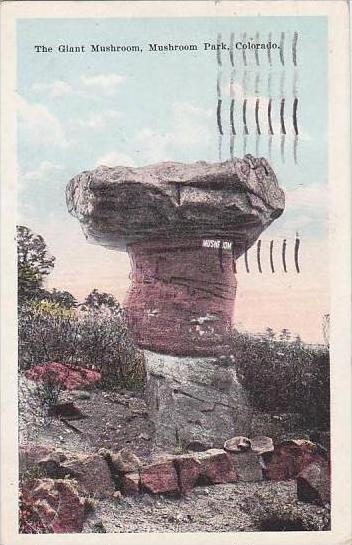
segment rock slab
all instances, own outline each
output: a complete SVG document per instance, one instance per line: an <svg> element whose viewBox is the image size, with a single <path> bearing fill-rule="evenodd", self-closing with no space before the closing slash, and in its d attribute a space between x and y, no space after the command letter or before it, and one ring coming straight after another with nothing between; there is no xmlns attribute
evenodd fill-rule
<svg viewBox="0 0 352 545"><path fill-rule="evenodd" d="M155 441L158 446L165 447L187 445L193 442L200 442L222 448L224 443L224 438L249 432L252 412L248 404L245 393L238 381L233 366L229 367L222 366L218 361L210 358L175 357L144 351L147 375L146 388L146 398L150 415L155 427Z"/></svg>
<svg viewBox="0 0 352 545"><path fill-rule="evenodd" d="M279 186L274 172L266 159L247 155L242 159L236 159L220 163L209 163L202 161L190 164L167 162L136 168L117 166L113 168L102 166L90 171L85 171L71 179L66 188L66 201L69 212L79 220L88 240L114 249L125 250L128 244L145 240L156 240L179 236L189 238L224 238L235 241L236 255L241 255L276 218L280 216L284 208L284 194Z"/></svg>

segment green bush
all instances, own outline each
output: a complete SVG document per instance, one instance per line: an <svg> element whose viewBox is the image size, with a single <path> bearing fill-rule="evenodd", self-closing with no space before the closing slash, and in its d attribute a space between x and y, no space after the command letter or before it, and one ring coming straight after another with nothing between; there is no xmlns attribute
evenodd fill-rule
<svg viewBox="0 0 352 545"><path fill-rule="evenodd" d="M68 309L57 303L41 300L28 303L21 306L18 313L19 351L19 366L22 371L35 365L53 361L68 363L96 369L102 373L102 386L111 388L116 386L138 388L143 387L145 374L143 356L136 348L130 335L124 314L120 307L110 309L106 307L92 308L85 307L85 310Z"/></svg>
<svg viewBox="0 0 352 545"><path fill-rule="evenodd" d="M330 406L329 353L327 348L316 348L304 344L298 339L289 342L287 335L281 335L279 340L274 340L272 335L258 337L236 332L233 337L233 353L238 379L245 388L253 406L264 412L281 413L298 413L302 419L302 424L308 428L329 429L330 415Z"/></svg>

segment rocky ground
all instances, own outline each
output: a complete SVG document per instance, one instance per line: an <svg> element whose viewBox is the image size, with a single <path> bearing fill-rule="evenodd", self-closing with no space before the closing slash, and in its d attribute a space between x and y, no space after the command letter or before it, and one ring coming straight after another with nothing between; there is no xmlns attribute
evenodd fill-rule
<svg viewBox="0 0 352 545"><path fill-rule="evenodd" d="M236 483L195 488L190 494L180 498L168 498L164 496L152 496L144 494L135 498L123 497L115 502L99 500L92 514L88 516L84 528L84 532L231 532L277 530L324 530L329 524L329 514L326 508L304 504L296 500L296 482L292 480L285 482ZM269 527L274 524L283 526L281 528Z"/></svg>
<svg viewBox="0 0 352 545"><path fill-rule="evenodd" d="M34 441L38 443L67 449L75 451L96 452L101 448L107 448L116 451L129 446L138 456L148 457L152 449L152 424L149 420L144 399L141 393L128 391L112 392L105 392L101 390L83 391L76 390L61 392L60 401L73 401L75 406L81 411L83 417L76 420L61 418L50 418L41 410L38 402L33 394L36 387L34 383L25 379L20 380L20 443Z"/></svg>
<svg viewBox="0 0 352 545"><path fill-rule="evenodd" d="M92 499L83 527L83 532L91 533L120 532L201 532L259 531L272 530L325 530L329 528L329 506L322 507L297 501L296 479L285 481L240 482L197 487L187 494L173 496L142 493L135 497L124 496L117 492L111 497L103 499ZM34 393L35 385L31 381L20 379L20 444L40 444L76 453L96 453L103 448L116 452L127 447L146 462L157 454L152 442L153 430L142 395L128 391L106 392L100 390L63 392L59 401L72 401L82 415L77 421L65 418L50 418L42 411Z"/></svg>

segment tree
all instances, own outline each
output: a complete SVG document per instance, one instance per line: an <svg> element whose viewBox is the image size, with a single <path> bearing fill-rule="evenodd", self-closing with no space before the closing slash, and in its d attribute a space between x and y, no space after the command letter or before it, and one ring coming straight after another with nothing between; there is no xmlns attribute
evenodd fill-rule
<svg viewBox="0 0 352 545"><path fill-rule="evenodd" d="M18 298L21 300L35 297L40 294L45 278L50 272L54 266L55 257L51 255L42 236L35 234L26 226L17 226L17 247L18 269Z"/></svg>
<svg viewBox="0 0 352 545"><path fill-rule="evenodd" d="M69 309L77 307L77 301L73 295L70 292L62 290L58 290L54 288L51 292L47 292L47 294L44 298L51 302L57 303L62 307Z"/></svg>
<svg viewBox="0 0 352 545"><path fill-rule="evenodd" d="M106 307L112 310L120 310L120 306L119 304L113 295L105 292L100 292L96 289L93 289L89 295L84 299L83 306L88 308L97 310L102 307Z"/></svg>
<svg viewBox="0 0 352 545"><path fill-rule="evenodd" d="M282 341L287 341L289 340L291 336L291 332L287 329L286 328L282 329L280 333L279 338Z"/></svg>

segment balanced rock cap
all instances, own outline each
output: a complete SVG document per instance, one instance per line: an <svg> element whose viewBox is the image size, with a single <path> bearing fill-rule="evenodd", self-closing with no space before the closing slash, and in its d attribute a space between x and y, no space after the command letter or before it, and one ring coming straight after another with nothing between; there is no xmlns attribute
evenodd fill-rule
<svg viewBox="0 0 352 545"><path fill-rule="evenodd" d="M78 219L88 240L112 249L125 250L129 244L146 240L188 238L224 239L233 241L237 257L253 244L259 236L284 210L284 194L270 165L264 158L255 158L247 154L243 159L235 159L220 163L209 163L201 161L190 164L174 162L165 162L138 168L119 166L114 167L100 166L90 171L85 171L71 179L66 188L66 199L69 212Z"/></svg>

